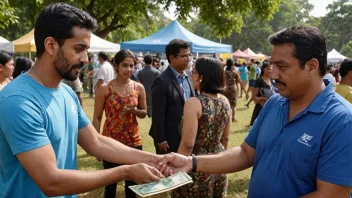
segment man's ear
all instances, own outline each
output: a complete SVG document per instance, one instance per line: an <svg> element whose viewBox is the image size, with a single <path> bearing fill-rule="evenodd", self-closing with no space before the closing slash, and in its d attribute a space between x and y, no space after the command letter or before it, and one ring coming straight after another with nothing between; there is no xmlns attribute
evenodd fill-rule
<svg viewBox="0 0 352 198"><path fill-rule="evenodd" d="M313 58L307 61L305 66L307 67L309 68L307 68L309 72L309 76L312 76L312 74L315 74L320 72L319 65L319 61L315 58Z"/></svg>
<svg viewBox="0 0 352 198"><path fill-rule="evenodd" d="M53 37L47 37L44 41L44 46L47 53L51 56L53 56L56 52L58 49L59 48L58 43Z"/></svg>

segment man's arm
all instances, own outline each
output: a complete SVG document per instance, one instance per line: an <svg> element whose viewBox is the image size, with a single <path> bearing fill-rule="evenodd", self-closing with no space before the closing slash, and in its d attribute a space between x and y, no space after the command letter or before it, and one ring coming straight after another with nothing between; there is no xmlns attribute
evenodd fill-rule
<svg viewBox="0 0 352 198"><path fill-rule="evenodd" d="M150 165L157 166L159 161L162 157L154 154L142 151L126 146L119 142L113 139L98 134L92 124L89 125L79 130L78 137L78 144L89 154L107 161L122 164L146 163Z"/></svg>
<svg viewBox="0 0 352 198"><path fill-rule="evenodd" d="M302 198L337 198L335 197L344 198L349 198L350 196L350 192L352 189L352 188L345 186L341 186L322 181L322 180L317 179L317 190L314 192L313 192L301 197Z"/></svg>
<svg viewBox="0 0 352 198"><path fill-rule="evenodd" d="M62 170L57 168L54 150L50 144L39 148L19 154L17 154L17 157L28 173L46 196L56 196L74 194L90 191L103 186L109 185L109 184L128 179L134 180L138 183L145 183L159 180L160 174L155 168L142 164L131 166L122 166L110 169L95 171ZM145 175L143 178L139 177Z"/></svg>
<svg viewBox="0 0 352 198"><path fill-rule="evenodd" d="M215 155L204 155L196 157L197 165L197 170L195 171L205 173L220 174L236 172L246 169L253 166L255 154L255 150L246 143L244 142L239 146L233 147L230 149ZM188 172L192 170L192 157L188 157L174 153L164 155L164 159L158 164L163 167L160 170L166 175L177 172L182 171ZM219 166L219 161L221 163Z"/></svg>

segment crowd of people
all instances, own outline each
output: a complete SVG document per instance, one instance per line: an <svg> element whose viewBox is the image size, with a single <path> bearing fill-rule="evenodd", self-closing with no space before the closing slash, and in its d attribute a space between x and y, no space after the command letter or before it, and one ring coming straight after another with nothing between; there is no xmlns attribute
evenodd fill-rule
<svg viewBox="0 0 352 198"><path fill-rule="evenodd" d="M337 69L341 77L334 81L328 73L335 76L336 70L327 66L327 52L325 40L321 32L315 27L301 26L287 28L270 36L269 41L273 46L271 59L263 62L252 60L242 63L228 59L225 65L218 59L209 57L194 58L190 50L190 43L180 39L173 39L164 49L169 66L147 54L142 59L129 50L119 50L111 60L105 52L99 52L96 63L93 54L87 54L91 32L97 28L97 21L87 13L65 3L54 3L43 9L35 24L35 36L37 51L35 63L21 57L15 59L14 54L0 51L0 197L42 197L61 196L70 197L105 186L104 197L116 197L116 186L118 181L125 181L125 195L129 198L137 195L127 187L132 185L157 181L179 171L187 171L194 181L172 191L171 197L226 197L228 184L227 174L253 167L248 190L248 198L267 197L348 197L352 186L352 175L350 169L352 165L352 59L345 59ZM250 123L250 132L241 145L228 148L231 124L236 122L236 109L237 99L243 96L247 101L246 107L253 101L255 105ZM103 164L104 170L88 171L77 170L77 144ZM156 154L143 151L143 144L137 118L142 119L147 116L152 118L149 134L153 138ZM80 80L85 81L89 93L95 99L93 121L89 120L82 108L82 84ZM106 118L101 129L104 113Z"/></svg>

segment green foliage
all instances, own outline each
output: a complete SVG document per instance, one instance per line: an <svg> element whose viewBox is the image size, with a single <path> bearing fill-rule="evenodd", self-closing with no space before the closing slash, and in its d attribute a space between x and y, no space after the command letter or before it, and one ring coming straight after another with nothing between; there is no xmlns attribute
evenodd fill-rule
<svg viewBox="0 0 352 198"><path fill-rule="evenodd" d="M278 7L282 0L272 0L268 1L258 0L245 0L247 1L239 0L156 0L160 3L164 4L166 9L168 9L172 3L176 3L176 10L178 15L182 18L186 18L190 16L189 13L194 11L197 15L199 20L202 24L207 25L213 30L214 34L217 38L221 38L230 36L233 31L240 32L243 24L243 16L248 14L252 11L259 19L264 20L270 20L278 9Z"/></svg>
<svg viewBox="0 0 352 198"><path fill-rule="evenodd" d="M352 5L350 0L339 0L327 6L327 8L329 11L322 19L320 29L323 31L327 41L328 48L330 49L334 48L339 51L342 47L352 39L352 25L351 27L352 19Z"/></svg>
<svg viewBox="0 0 352 198"><path fill-rule="evenodd" d="M348 43L343 46L340 52L342 54L345 56L350 57L352 57L352 41L351 39Z"/></svg>
<svg viewBox="0 0 352 198"><path fill-rule="evenodd" d="M15 9L11 7L8 1L9 0L4 0L0 1L0 29L4 29L10 25L11 23L15 23L18 21L18 17L15 14Z"/></svg>

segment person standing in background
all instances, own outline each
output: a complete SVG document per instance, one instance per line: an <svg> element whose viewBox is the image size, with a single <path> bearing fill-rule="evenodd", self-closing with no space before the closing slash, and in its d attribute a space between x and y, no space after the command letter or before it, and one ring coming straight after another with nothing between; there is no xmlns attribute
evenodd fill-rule
<svg viewBox="0 0 352 198"><path fill-rule="evenodd" d="M352 103L352 59L345 59L341 64L339 71L341 78L341 79L340 83L336 85L335 91L340 95L351 103Z"/></svg>
<svg viewBox="0 0 352 198"><path fill-rule="evenodd" d="M18 57L16 60L15 68L13 72L13 79L17 78L17 77L23 73L24 73L30 70L30 69L33 65L34 64L32 60L26 57Z"/></svg>
<svg viewBox="0 0 352 198"><path fill-rule="evenodd" d="M185 101L191 97L195 96L193 86L188 76L184 71L188 68L188 64L192 59L192 55L190 51L190 43L187 42L180 39L175 39L170 41L165 50L168 61L170 65L166 70L156 77L152 86L152 124L154 127L155 134L154 141L157 153L160 154L164 154L170 152L177 152L181 138L178 128L183 115L183 108Z"/></svg>
<svg viewBox="0 0 352 198"><path fill-rule="evenodd" d="M10 81L11 83L10 79L12 76L14 69L14 56L13 54L6 51L2 51L1 49L0 54L0 92Z"/></svg>
<svg viewBox="0 0 352 198"><path fill-rule="evenodd" d="M102 119L102 115L105 110L106 119L104 125L102 135L113 139L125 145L135 149L142 150L142 141L138 125L137 117L142 119L146 117L147 112L146 97L145 91L143 85L130 79L135 67L136 61L132 52L128 50L121 50L115 55L114 60L117 77L111 81L102 84L96 91L94 110L93 124L96 130L99 132ZM117 183L113 183L105 187L104 198L116 198L116 189ZM125 182L125 196L129 198L133 198L137 195L127 186L136 185L136 183L127 179ZM109 169L123 165L104 160L103 161L104 169Z"/></svg>

